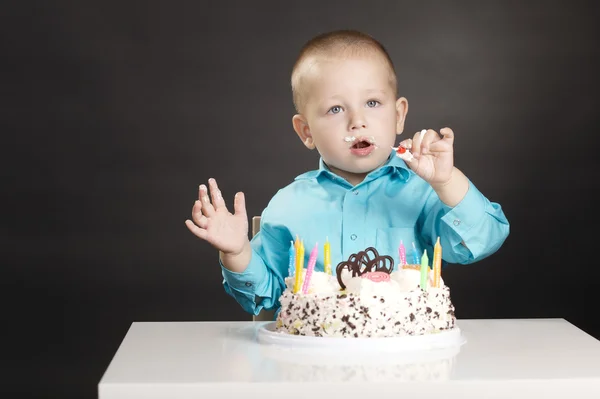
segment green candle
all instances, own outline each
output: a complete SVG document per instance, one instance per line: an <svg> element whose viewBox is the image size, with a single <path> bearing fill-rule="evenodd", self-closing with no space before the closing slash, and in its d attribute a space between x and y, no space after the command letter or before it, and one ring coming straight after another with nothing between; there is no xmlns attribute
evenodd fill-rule
<svg viewBox="0 0 600 399"><path fill-rule="evenodd" d="M421 258L421 267L420 271L421 273L420 286L422 290L426 291L429 268L428 262L429 260L425 249Z"/></svg>

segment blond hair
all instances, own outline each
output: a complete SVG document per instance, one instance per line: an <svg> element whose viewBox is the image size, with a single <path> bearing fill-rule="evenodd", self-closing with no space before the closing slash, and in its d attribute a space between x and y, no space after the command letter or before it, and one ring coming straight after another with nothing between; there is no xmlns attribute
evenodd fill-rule
<svg viewBox="0 0 600 399"><path fill-rule="evenodd" d="M388 67L390 84L396 97L397 93L397 81L395 69L392 61L385 47L378 41L369 35L355 30L340 30L321 34L308 41L302 48L292 70L291 79L292 92L294 105L298 113L300 113L305 101L305 94L301 89L303 77L306 70L309 69L316 58L323 58L360 56L370 53L374 53L380 55ZM308 65L305 65L312 60L313 62Z"/></svg>

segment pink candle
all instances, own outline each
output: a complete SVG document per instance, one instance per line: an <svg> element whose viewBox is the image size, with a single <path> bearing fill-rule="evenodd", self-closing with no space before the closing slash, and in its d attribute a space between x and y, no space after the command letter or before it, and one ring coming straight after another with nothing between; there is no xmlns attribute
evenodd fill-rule
<svg viewBox="0 0 600 399"><path fill-rule="evenodd" d="M302 292L303 294L307 294L310 283L310 280L316 263L318 248L318 244L317 242L312 250L309 259L305 276L304 283L302 288Z"/></svg>
<svg viewBox="0 0 600 399"><path fill-rule="evenodd" d="M399 250L399 257L400 265L405 265L407 264L406 257L406 250L402 240L400 241Z"/></svg>

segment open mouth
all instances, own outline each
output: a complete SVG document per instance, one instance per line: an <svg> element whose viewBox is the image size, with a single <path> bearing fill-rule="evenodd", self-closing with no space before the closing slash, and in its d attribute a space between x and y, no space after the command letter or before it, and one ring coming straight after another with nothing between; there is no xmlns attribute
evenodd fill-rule
<svg viewBox="0 0 600 399"><path fill-rule="evenodd" d="M350 148L351 153L355 155L361 156L365 156L370 154L376 147L373 142L374 141L364 138L359 138L354 142Z"/></svg>
<svg viewBox="0 0 600 399"><path fill-rule="evenodd" d="M351 148L354 149L361 149L366 148L373 145L371 143L365 140L361 140L361 141L354 143Z"/></svg>

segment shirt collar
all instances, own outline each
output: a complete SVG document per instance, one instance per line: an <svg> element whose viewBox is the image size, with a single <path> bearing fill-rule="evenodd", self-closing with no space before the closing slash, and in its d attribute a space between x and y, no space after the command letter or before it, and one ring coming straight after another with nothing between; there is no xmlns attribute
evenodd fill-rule
<svg viewBox="0 0 600 399"><path fill-rule="evenodd" d="M390 155L386 163L368 174L363 182L365 183L387 174L391 173L401 180L407 181L414 172L408 168L405 161L395 155L395 151L391 151ZM310 171L298 176L295 180L299 180L316 179L322 176L326 176L334 180L338 180L346 181L330 171L330 170L321 157L319 161L319 169L317 170Z"/></svg>

